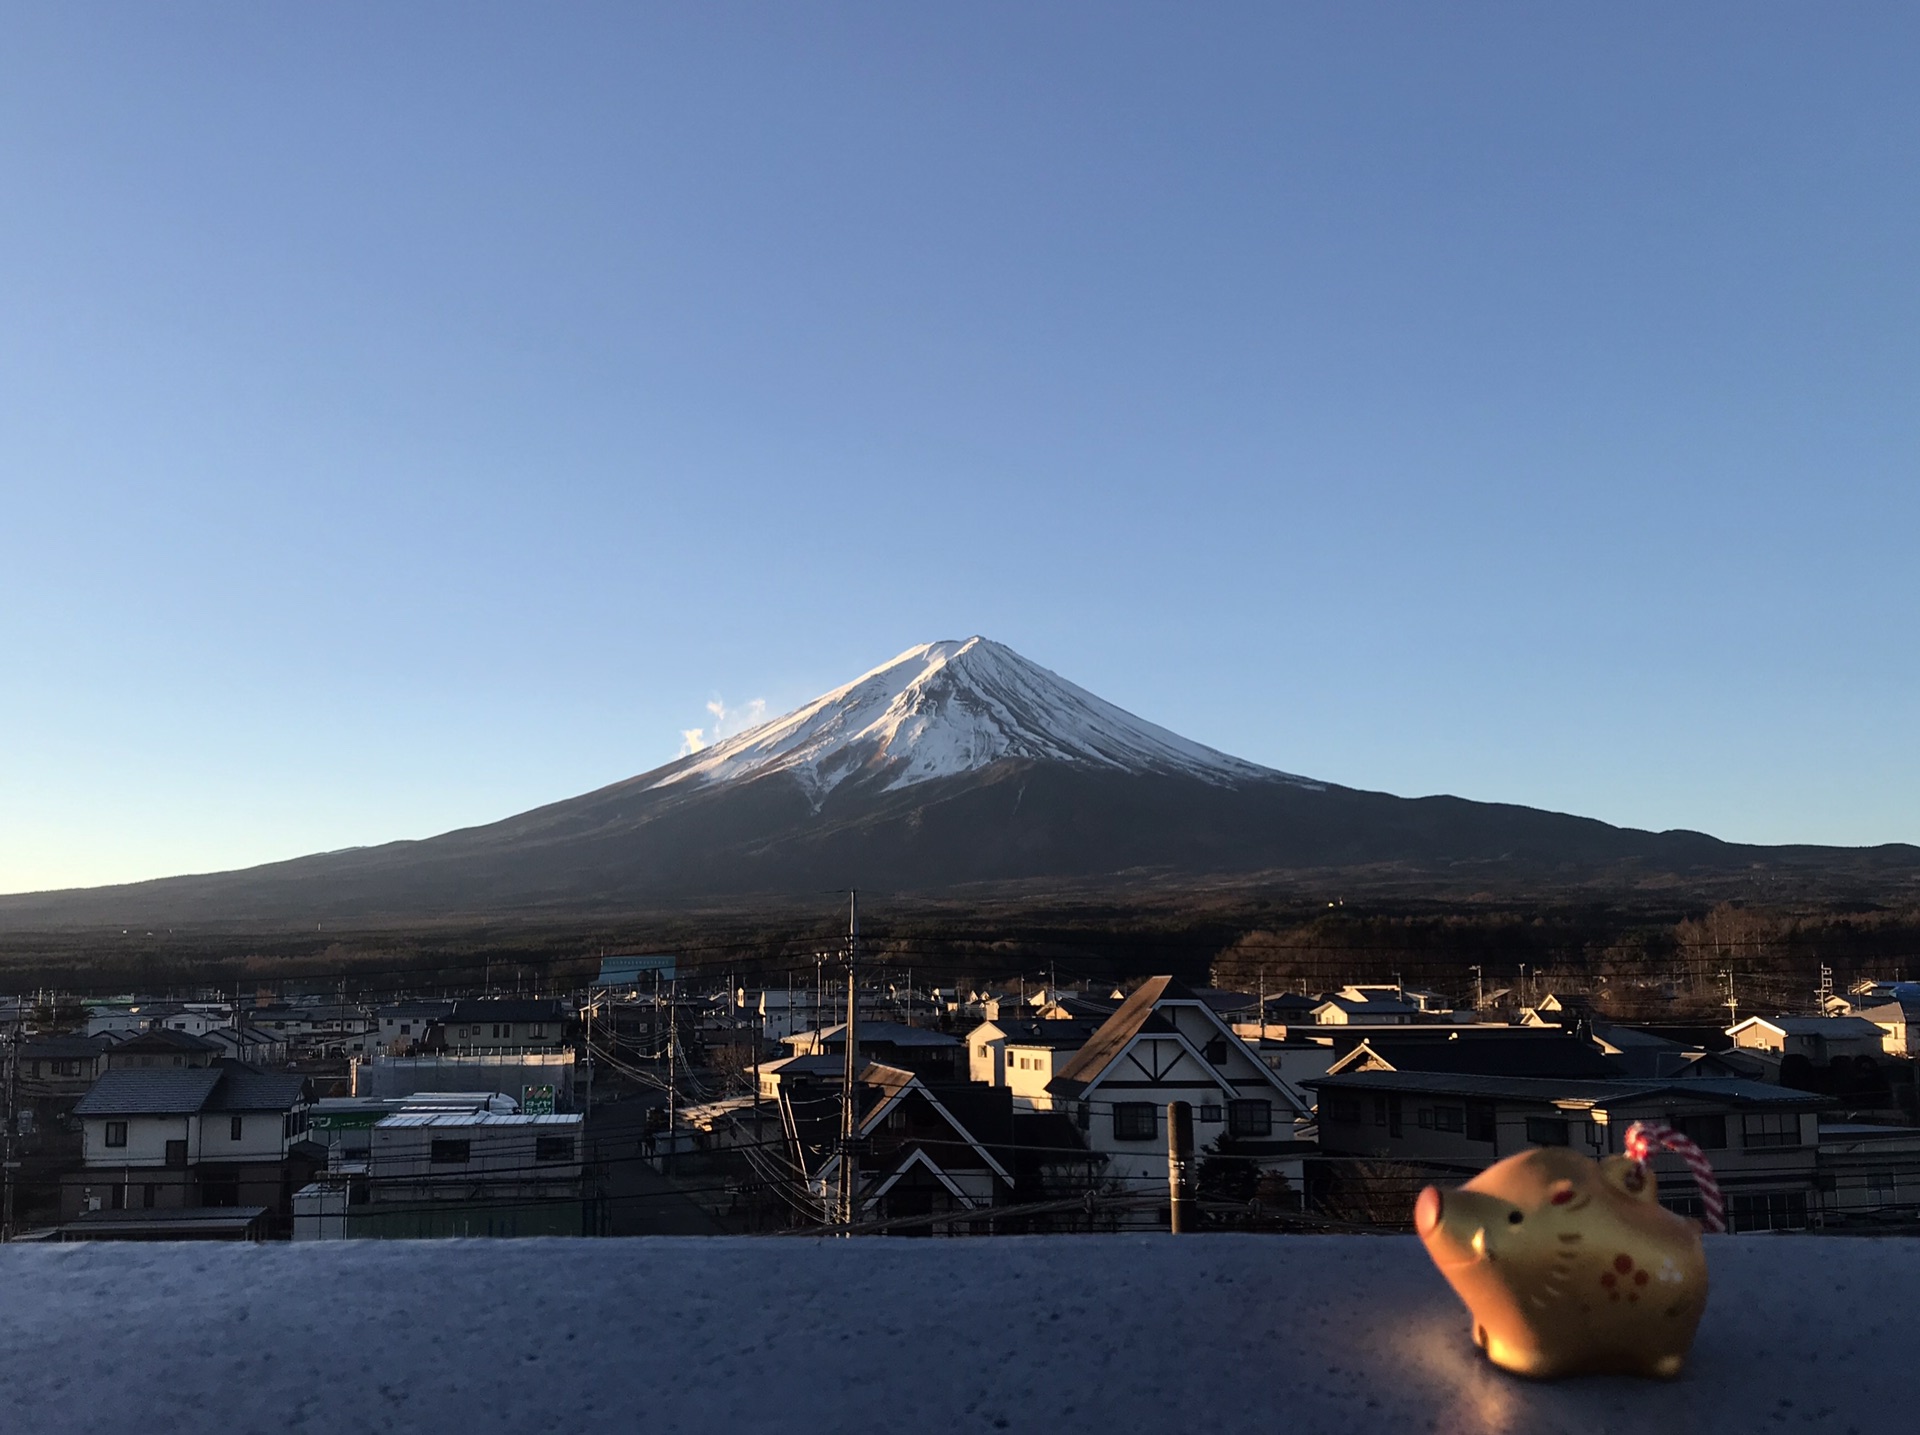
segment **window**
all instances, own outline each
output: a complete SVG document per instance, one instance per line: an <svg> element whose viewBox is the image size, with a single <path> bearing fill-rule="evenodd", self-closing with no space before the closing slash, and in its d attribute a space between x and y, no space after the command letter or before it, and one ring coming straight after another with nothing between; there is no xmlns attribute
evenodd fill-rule
<svg viewBox="0 0 1920 1435"><path fill-rule="evenodd" d="M1730 1230L1734 1232L1792 1229L1802 1229L1808 1225L1805 1194L1798 1191L1734 1195L1730 1204Z"/></svg>
<svg viewBox="0 0 1920 1435"><path fill-rule="evenodd" d="M240 1141L243 1135L243 1120L242 1116L234 1115L230 1120L229 1140Z"/></svg>
<svg viewBox="0 0 1920 1435"><path fill-rule="evenodd" d="M1376 1126L1386 1126L1388 1118L1388 1108L1387 1099L1383 1096L1375 1096L1372 1101L1373 1109L1373 1121Z"/></svg>
<svg viewBox="0 0 1920 1435"><path fill-rule="evenodd" d="M1390 1137L1396 1138L1402 1135L1403 1107L1401 1094L1394 1093L1388 1096L1388 1128Z"/></svg>
<svg viewBox="0 0 1920 1435"><path fill-rule="evenodd" d="M1477 1102L1468 1104L1465 1111L1467 1139L1490 1143L1496 1140L1496 1109L1491 1103Z"/></svg>
<svg viewBox="0 0 1920 1435"><path fill-rule="evenodd" d="M105 1123L104 1138L104 1146L111 1148L125 1148L128 1143L128 1123L124 1121L109 1121Z"/></svg>
<svg viewBox="0 0 1920 1435"><path fill-rule="evenodd" d="M1115 1140L1154 1140L1158 1132L1156 1109L1150 1102L1116 1103L1113 1115Z"/></svg>
<svg viewBox="0 0 1920 1435"><path fill-rule="evenodd" d="M1567 1146L1569 1142L1569 1128L1565 1118L1528 1117L1526 1121L1526 1139L1531 1144L1541 1146Z"/></svg>
<svg viewBox="0 0 1920 1435"><path fill-rule="evenodd" d="M165 1162L168 1167L183 1168L187 1165L187 1151L188 1143L184 1138L165 1142Z"/></svg>
<svg viewBox="0 0 1920 1435"><path fill-rule="evenodd" d="M989 1045L984 1044L979 1047L978 1052L979 1056L986 1059L990 1054L991 1049Z"/></svg>
<svg viewBox="0 0 1920 1435"><path fill-rule="evenodd" d="M1669 1123L1679 1133L1688 1137L1704 1150L1726 1149L1727 1143L1726 1118L1722 1115L1694 1115L1673 1117Z"/></svg>
<svg viewBox="0 0 1920 1435"><path fill-rule="evenodd" d="M535 1160L541 1163L568 1162L573 1158L572 1141L567 1137L536 1137Z"/></svg>
<svg viewBox="0 0 1920 1435"><path fill-rule="evenodd" d="M1451 1105L1436 1105L1433 1109L1433 1127L1436 1131L1458 1133L1464 1131L1465 1121L1464 1107Z"/></svg>
<svg viewBox="0 0 1920 1435"><path fill-rule="evenodd" d="M1224 1118L1223 1108L1217 1104L1204 1104L1198 1108L1198 1120L1207 1123L1220 1123Z"/></svg>
<svg viewBox="0 0 1920 1435"><path fill-rule="evenodd" d="M1272 1134L1272 1112L1271 1103L1265 1100L1233 1100L1228 1107L1230 1134L1240 1137L1264 1137Z"/></svg>
<svg viewBox="0 0 1920 1435"><path fill-rule="evenodd" d="M399 1027L400 1034L410 1034L411 1030L411 1023L402 1023ZM391 1020L387 1025L392 1025Z"/></svg>
<svg viewBox="0 0 1920 1435"><path fill-rule="evenodd" d="M1218 1065L1226 1061L1228 1054L1228 1043L1224 1037L1216 1036L1206 1044L1203 1050L1203 1056L1211 1064Z"/></svg>
<svg viewBox="0 0 1920 1435"><path fill-rule="evenodd" d="M1799 1113L1763 1113L1743 1116L1743 1142L1748 1149L1798 1147L1802 1145Z"/></svg>
<svg viewBox="0 0 1920 1435"><path fill-rule="evenodd" d="M1422 1129L1431 1129L1433 1124L1433 1115L1432 1108L1426 1107L1417 1108L1416 1114L1418 1127Z"/></svg>
<svg viewBox="0 0 1920 1435"><path fill-rule="evenodd" d="M1335 1124L1358 1124L1360 1119L1360 1106L1357 1096L1345 1094L1332 1094L1323 1101L1322 1108L1326 1119Z"/></svg>
<svg viewBox="0 0 1920 1435"><path fill-rule="evenodd" d="M470 1161L470 1140L433 1140L430 1149L430 1163L434 1165L464 1165Z"/></svg>
<svg viewBox="0 0 1920 1435"><path fill-rule="evenodd" d="M153 1209L157 1202L157 1185L153 1183L145 1183L142 1189L142 1204L144 1209Z"/></svg>
<svg viewBox="0 0 1920 1435"><path fill-rule="evenodd" d="M531 1025L530 1034L533 1038L544 1038L544 1023L535 1023Z"/></svg>

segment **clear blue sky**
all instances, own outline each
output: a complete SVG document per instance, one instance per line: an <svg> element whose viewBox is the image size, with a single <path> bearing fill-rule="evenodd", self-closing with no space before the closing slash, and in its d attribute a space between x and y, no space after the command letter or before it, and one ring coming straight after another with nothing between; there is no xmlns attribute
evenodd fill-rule
<svg viewBox="0 0 1920 1435"><path fill-rule="evenodd" d="M1450 792L1762 841L1920 841L1920 582L1912 559L1920 510L1920 12L1904 5L527 5L14 5L0 69L0 891L206 870L483 822L669 761L710 700L785 709L923 640L981 632L1194 739L1300 773L1408 794Z"/></svg>

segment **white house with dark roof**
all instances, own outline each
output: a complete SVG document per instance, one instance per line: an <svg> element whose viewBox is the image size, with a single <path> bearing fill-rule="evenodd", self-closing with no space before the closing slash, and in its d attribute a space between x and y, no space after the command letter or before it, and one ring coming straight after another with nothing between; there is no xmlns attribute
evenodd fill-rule
<svg viewBox="0 0 1920 1435"><path fill-rule="evenodd" d="M304 1139L311 1092L307 1079L295 1074L268 1072L231 1060L204 1067L109 1069L73 1108L83 1130L82 1167L62 1177L62 1215L69 1221L90 1210L165 1209L259 1205L288 1216L289 1160ZM324 1152L314 1148L314 1164L324 1160Z"/></svg>
<svg viewBox="0 0 1920 1435"><path fill-rule="evenodd" d="M1306 1102L1256 1055L1218 1012L1190 988L1170 976L1158 976L1144 983L1058 1070L1032 1102L1035 1109L1064 1111L1074 1119L1092 1151L1106 1158L1106 1178L1128 1194L1165 1195L1167 1176L1165 1109L1170 1102L1185 1101L1193 1106L1196 1151L1229 1137L1240 1143L1274 1143L1291 1148L1295 1122L1311 1115Z"/></svg>

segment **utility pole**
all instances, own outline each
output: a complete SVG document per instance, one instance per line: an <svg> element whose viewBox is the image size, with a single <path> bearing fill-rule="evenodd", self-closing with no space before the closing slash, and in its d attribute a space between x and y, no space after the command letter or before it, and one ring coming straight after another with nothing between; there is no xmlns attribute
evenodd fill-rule
<svg viewBox="0 0 1920 1435"><path fill-rule="evenodd" d="M668 1059L669 1074L667 1144L664 1166L665 1170L671 1171L677 1127L677 981L668 987L669 1014Z"/></svg>
<svg viewBox="0 0 1920 1435"><path fill-rule="evenodd" d="M1732 968L1720 970L1719 975L1723 983L1724 996L1722 1004L1726 1006L1730 1013L1729 1026L1736 1025L1738 1021L1737 1015L1738 1003Z"/></svg>
<svg viewBox="0 0 1920 1435"><path fill-rule="evenodd" d="M21 1038L20 1012L16 1009L14 1024L8 1038L5 1066L5 1126L3 1148L4 1199L0 1206L0 1242L10 1242L14 1236L15 1216L15 1172L19 1165L15 1152L14 1140L17 1122L16 1110L19 1042Z"/></svg>
<svg viewBox="0 0 1920 1435"><path fill-rule="evenodd" d="M838 1216L841 1226L849 1227L854 1223L857 1197L857 1149L858 1121L855 1083L858 1071L857 1032L857 972L859 937L857 903L857 891L850 891L849 926L847 946L847 1018L844 1032L845 1048L844 1081L842 1097Z"/></svg>
<svg viewBox="0 0 1920 1435"><path fill-rule="evenodd" d="M1827 1014L1827 1007L1834 994L1832 967L1823 963L1819 969L1820 977L1819 984L1816 994L1816 1014L1823 1016Z"/></svg>
<svg viewBox="0 0 1920 1435"><path fill-rule="evenodd" d="M1475 994L1474 1009L1477 1014L1484 1009L1484 984L1482 966L1475 965L1470 969L1473 973L1475 982Z"/></svg>
<svg viewBox="0 0 1920 1435"><path fill-rule="evenodd" d="M1194 1201L1190 1173L1194 1147L1191 1103L1176 1101L1167 1105L1168 1157L1168 1172L1170 1207L1170 1233L1177 1234L1192 1233L1195 1223Z"/></svg>

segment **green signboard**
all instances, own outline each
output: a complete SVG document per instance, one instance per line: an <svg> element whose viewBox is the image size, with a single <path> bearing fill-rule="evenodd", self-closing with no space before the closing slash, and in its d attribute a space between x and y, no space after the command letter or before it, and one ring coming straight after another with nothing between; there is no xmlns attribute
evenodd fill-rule
<svg viewBox="0 0 1920 1435"><path fill-rule="evenodd" d="M528 1115L553 1115L555 1111L555 1087L550 1084L524 1086L521 1105L522 1113Z"/></svg>

